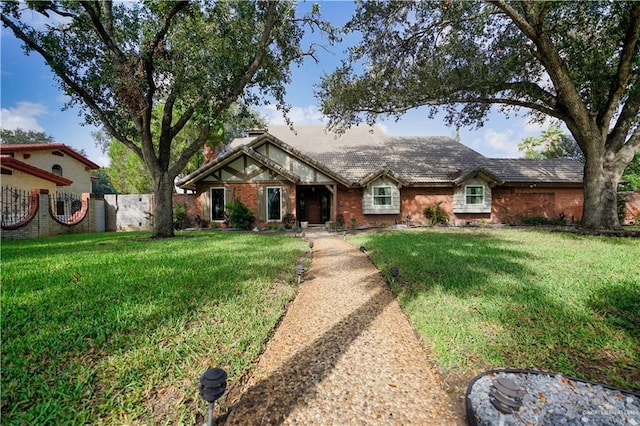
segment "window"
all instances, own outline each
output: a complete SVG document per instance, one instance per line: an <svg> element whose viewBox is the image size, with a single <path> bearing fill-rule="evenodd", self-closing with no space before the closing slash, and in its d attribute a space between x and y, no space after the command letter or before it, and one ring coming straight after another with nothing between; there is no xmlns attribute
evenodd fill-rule
<svg viewBox="0 0 640 426"><path fill-rule="evenodd" d="M281 212L281 187L268 187L266 197L267 195L267 220L272 221L282 221Z"/></svg>
<svg viewBox="0 0 640 426"><path fill-rule="evenodd" d="M390 206L392 203L392 191L390 186L379 186L377 187L373 187L373 206Z"/></svg>
<svg viewBox="0 0 640 426"><path fill-rule="evenodd" d="M52 166L52 173L55 175L59 176L63 176L63 171L62 166L56 164Z"/></svg>
<svg viewBox="0 0 640 426"><path fill-rule="evenodd" d="M225 218L225 192L224 188L211 188L211 221L223 221Z"/></svg>
<svg viewBox="0 0 640 426"><path fill-rule="evenodd" d="M468 204L478 205L479 204L484 204L484 186L465 186L465 203Z"/></svg>

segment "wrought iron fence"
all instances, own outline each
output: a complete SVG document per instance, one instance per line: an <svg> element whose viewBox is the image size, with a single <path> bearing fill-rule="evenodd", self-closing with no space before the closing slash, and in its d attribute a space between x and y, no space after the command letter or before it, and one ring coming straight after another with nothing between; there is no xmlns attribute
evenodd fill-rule
<svg viewBox="0 0 640 426"><path fill-rule="evenodd" d="M8 186L0 187L1 225L3 226L11 226L19 223L26 219L30 211L32 199L29 191L10 187Z"/></svg>
<svg viewBox="0 0 640 426"><path fill-rule="evenodd" d="M51 213L56 219L62 223L69 224L74 223L78 218L78 214L82 209L82 200L80 195L72 193L61 192L50 194L50 205Z"/></svg>

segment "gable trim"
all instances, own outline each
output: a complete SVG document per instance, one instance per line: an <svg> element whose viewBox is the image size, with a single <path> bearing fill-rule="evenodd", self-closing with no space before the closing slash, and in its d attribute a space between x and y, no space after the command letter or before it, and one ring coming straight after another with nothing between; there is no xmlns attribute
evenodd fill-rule
<svg viewBox="0 0 640 426"><path fill-rule="evenodd" d="M0 161L2 166L17 170L35 177L49 181L59 186L68 186L74 183L70 180L61 176L56 175L47 171L16 159L8 155L0 155Z"/></svg>

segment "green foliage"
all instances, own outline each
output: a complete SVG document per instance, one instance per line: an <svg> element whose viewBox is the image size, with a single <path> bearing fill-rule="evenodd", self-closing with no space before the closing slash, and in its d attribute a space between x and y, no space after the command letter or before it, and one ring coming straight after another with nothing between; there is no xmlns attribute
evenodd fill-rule
<svg viewBox="0 0 640 426"><path fill-rule="evenodd" d="M624 195L619 193L618 193L616 198L617 204L617 213L619 221L622 223L625 217L626 213L626 199Z"/></svg>
<svg viewBox="0 0 640 426"><path fill-rule="evenodd" d="M386 271L394 264L402 271L402 279L392 283L394 293L419 333L429 342L438 366L445 374L470 380L477 372L500 366L533 367L588 379L627 389L640 391L640 371L636 367L640 362L640 270L637 265L640 254L640 242L626 238L585 236L532 229L434 229L421 231L356 234L349 240L356 246L365 245L379 270Z"/></svg>
<svg viewBox="0 0 640 426"><path fill-rule="evenodd" d="M102 197L106 194L113 194L117 192L111 183L108 177L107 170L108 169L102 168L94 171L93 174L96 179L92 179L92 192L98 197Z"/></svg>
<svg viewBox="0 0 640 426"><path fill-rule="evenodd" d="M263 2L258 0L171 2L153 0L142 2L50 2L2 3L1 21L24 45L26 51L40 54L54 73L61 88L70 100L68 105L79 106L87 124L102 126L106 133L140 157L152 177L158 208L154 224L154 237L173 237L171 194L175 180L204 145L216 137L226 112L236 102L249 106L274 103L285 113L289 108L285 101L286 86L291 78L291 64L301 64L307 53L300 45L306 31L320 30L329 33L329 42L334 39L332 27L320 20L318 7L305 16L296 16L295 4L288 2ZM163 103L161 118L159 113L158 103Z"/></svg>
<svg viewBox="0 0 640 426"><path fill-rule="evenodd" d="M199 377L208 365L222 367L228 372L229 386L236 385L253 364L294 293L294 267L304 248L302 240L276 235L268 236L250 233L192 232L171 240L149 239L149 233L110 233L71 235L41 239L2 242L2 272L3 284L1 292L2 312L1 379L2 425L63 424L200 424L207 407L195 390ZM162 395L172 395L171 410Z"/></svg>
<svg viewBox="0 0 640 426"><path fill-rule="evenodd" d="M361 122L373 123L380 117L398 118L411 109L424 107L430 119L442 111L446 123L457 126L481 126L494 105L507 115L524 109L533 122L542 123L548 118L564 122L585 156L586 181L582 227L616 229L614 193L620 172L626 165L629 152L636 153L640 145L640 134L636 131L640 121L640 51L639 47L640 2L621 1L559 2L479 2L475 1L417 2L371 2L359 2L355 13L345 31L358 34L360 41L348 51L349 55L339 68L323 78L318 91L322 112L329 117L329 126L340 130Z"/></svg>
<svg viewBox="0 0 640 426"><path fill-rule="evenodd" d="M154 192L154 186L151 174L140 158L136 154L121 143L111 143L108 148L108 155L110 159L110 164L106 169L106 175L118 194L145 194Z"/></svg>
<svg viewBox="0 0 640 426"><path fill-rule="evenodd" d="M565 158L584 161L584 156L581 151L575 140L568 136L558 127L552 126L542 132L540 137L536 138L532 137L525 138L518 146L519 150L524 152L524 157L532 159L544 159Z"/></svg>
<svg viewBox="0 0 640 426"><path fill-rule="evenodd" d="M626 191L635 191L640 190L640 152L637 152L632 160L626 168L623 174L623 179L629 183L622 186L619 190Z"/></svg>
<svg viewBox="0 0 640 426"><path fill-rule="evenodd" d="M441 225L445 225L449 222L449 217L447 213L441 208L442 200L435 205L423 208L423 213L426 219L428 219L430 226Z"/></svg>
<svg viewBox="0 0 640 426"><path fill-rule="evenodd" d="M233 202L227 203L225 207L228 211L229 221L232 227L242 229L251 229L255 222L255 217L252 210L250 209L239 200L241 199L235 199Z"/></svg>
<svg viewBox="0 0 640 426"><path fill-rule="evenodd" d="M186 205L182 201L178 203L174 204L173 214L173 218L174 228L177 230L184 229L190 225L186 212Z"/></svg>
<svg viewBox="0 0 640 426"><path fill-rule="evenodd" d="M4 129L0 129L0 144L37 144L56 143L54 137L44 132L30 130L26 131L20 128L16 129Z"/></svg>
<svg viewBox="0 0 640 426"><path fill-rule="evenodd" d="M558 218L554 219L541 216L520 216L520 222L526 225L541 226L563 226L567 224L567 219L565 214L561 213Z"/></svg>
<svg viewBox="0 0 640 426"><path fill-rule="evenodd" d="M288 213L283 218L283 224L285 229L291 229L296 226L296 218L294 214Z"/></svg>

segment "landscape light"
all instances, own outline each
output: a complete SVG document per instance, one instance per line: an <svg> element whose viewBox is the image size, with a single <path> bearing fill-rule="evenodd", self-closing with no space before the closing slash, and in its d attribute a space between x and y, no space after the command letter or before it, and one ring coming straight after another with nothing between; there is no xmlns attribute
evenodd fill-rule
<svg viewBox="0 0 640 426"><path fill-rule="evenodd" d="M213 410L215 401L223 395L226 389L226 384L227 374L223 369L217 368L209 368L201 375L200 380L199 394L203 400L207 401L208 405L208 426L213 426Z"/></svg>
<svg viewBox="0 0 640 426"><path fill-rule="evenodd" d="M300 263L296 265L296 272L298 280L298 284L302 283L301 282L301 278L304 272L304 265L301 263Z"/></svg>

